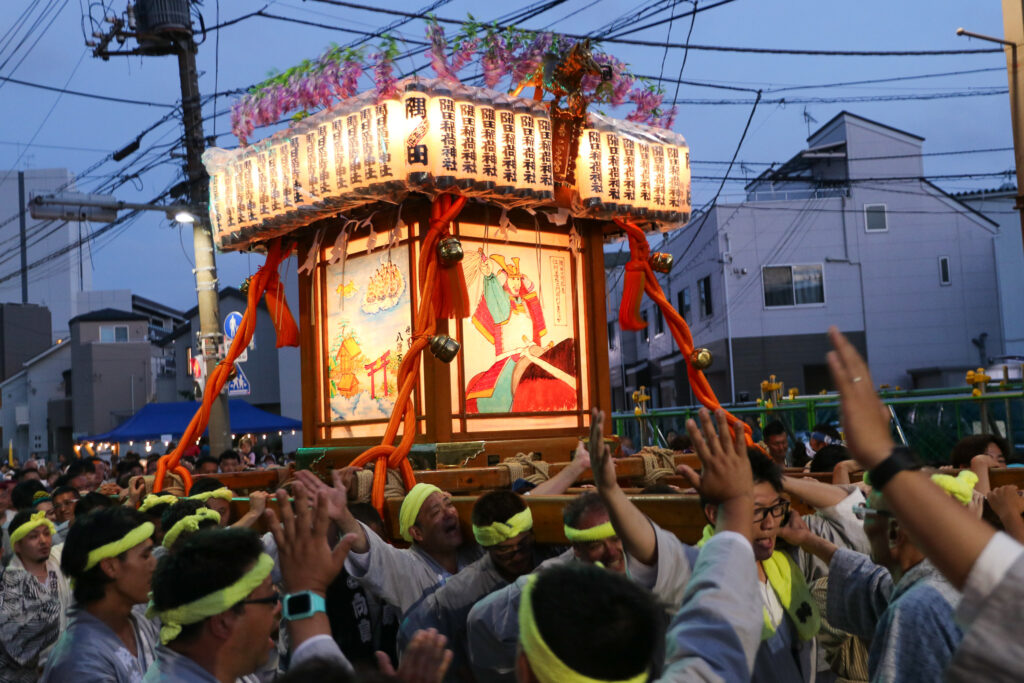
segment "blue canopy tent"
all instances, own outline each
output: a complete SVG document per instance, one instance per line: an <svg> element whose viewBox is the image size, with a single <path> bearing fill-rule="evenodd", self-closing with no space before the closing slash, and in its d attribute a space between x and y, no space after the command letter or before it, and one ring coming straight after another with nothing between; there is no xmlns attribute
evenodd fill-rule
<svg viewBox="0 0 1024 683"><path fill-rule="evenodd" d="M122 443L132 441L158 441L162 436L170 434L176 439L181 437L192 418L199 409L200 402L148 403L128 420L109 432L88 437L83 441ZM253 406L241 399L229 399L230 425L235 434L256 434L295 430L301 430L301 421L273 414Z"/></svg>

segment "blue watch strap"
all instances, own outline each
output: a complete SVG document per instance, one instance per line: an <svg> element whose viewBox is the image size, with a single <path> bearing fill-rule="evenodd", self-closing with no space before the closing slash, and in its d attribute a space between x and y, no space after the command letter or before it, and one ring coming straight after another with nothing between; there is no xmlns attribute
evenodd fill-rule
<svg viewBox="0 0 1024 683"><path fill-rule="evenodd" d="M292 621L308 618L319 612L326 612L326 602L324 597L314 592L308 590L286 595L283 601L283 618ZM294 598L308 598L308 606L302 605L303 609L296 609Z"/></svg>

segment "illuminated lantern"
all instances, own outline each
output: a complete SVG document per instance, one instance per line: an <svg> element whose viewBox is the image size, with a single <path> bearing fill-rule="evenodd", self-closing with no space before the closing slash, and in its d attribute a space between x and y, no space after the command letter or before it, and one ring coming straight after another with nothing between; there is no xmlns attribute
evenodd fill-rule
<svg viewBox="0 0 1024 683"><path fill-rule="evenodd" d="M334 152L334 186L333 193L338 198L337 205L343 205L351 187L348 174L348 164L351 154L348 149L348 133L345 127L346 113L331 119L331 141Z"/></svg>
<svg viewBox="0 0 1024 683"><path fill-rule="evenodd" d="M287 182L285 182L287 202L291 210L297 209L304 202L300 192L301 184L300 161L300 146L301 142L297 134L287 137L288 149Z"/></svg>
<svg viewBox="0 0 1024 683"><path fill-rule="evenodd" d="M535 122L531 108L524 100L517 100L513 107L517 145L517 171L518 185L514 193L518 196L529 198L535 197L538 189L536 162L536 133Z"/></svg>
<svg viewBox="0 0 1024 683"><path fill-rule="evenodd" d="M621 184L622 210L632 212L635 208L637 201L636 162L636 145L635 140L630 134L624 134L620 136L621 150Z"/></svg>
<svg viewBox="0 0 1024 683"><path fill-rule="evenodd" d="M552 132L552 125L548 108L539 102L534 102L532 106L536 128L535 151L537 163L537 188L538 198L542 200L553 200L554 190Z"/></svg>
<svg viewBox="0 0 1024 683"><path fill-rule="evenodd" d="M478 101L477 107L480 123L477 139L477 156L479 168L477 187L482 192L492 192L498 186L499 172L498 141L499 137L498 128L498 114L496 109L490 102Z"/></svg>
<svg viewBox="0 0 1024 683"><path fill-rule="evenodd" d="M480 124L479 111L470 89L464 86L458 88L454 94L455 104L456 169L455 174L457 188L471 193L481 178L478 153Z"/></svg>
<svg viewBox="0 0 1024 683"><path fill-rule="evenodd" d="M508 96L502 96L497 99L495 108L497 132L497 150L498 178L495 192L500 195L512 194L516 189L519 182L517 157L518 152L515 129L515 114L512 101Z"/></svg>
<svg viewBox="0 0 1024 683"><path fill-rule="evenodd" d="M652 141L650 148L651 160L651 184L653 216L656 220L666 221L668 216L668 206L666 198L667 189L666 184L665 151L665 146L662 141L654 136L650 136Z"/></svg>
<svg viewBox="0 0 1024 683"><path fill-rule="evenodd" d="M347 162L349 174L349 186L348 190L350 194L362 195L366 193L367 183L364 172L364 159L360 131L360 116L358 111L350 110L345 115L344 133L348 157Z"/></svg>
<svg viewBox="0 0 1024 683"><path fill-rule="evenodd" d="M404 177L400 175L402 156L400 128L395 128L396 122L400 121L401 103L393 99L388 99L373 105L377 168L377 176L388 192L394 192L404 186Z"/></svg>
<svg viewBox="0 0 1024 683"><path fill-rule="evenodd" d="M651 160L649 140L637 134L635 147L636 153L637 198L633 214L644 218L652 211Z"/></svg>
<svg viewBox="0 0 1024 683"><path fill-rule="evenodd" d="M614 127L602 121L599 130L602 136L601 163L603 178L602 202L606 210L612 212L623 211L624 207L622 199L622 152L621 139Z"/></svg>
<svg viewBox="0 0 1024 683"><path fill-rule="evenodd" d="M431 125L425 141L429 148L429 165L433 186L439 190L448 189L455 185L457 168L458 154L456 134L456 121L455 100L450 90L446 87L437 87L431 93L427 107L427 118Z"/></svg>
<svg viewBox="0 0 1024 683"><path fill-rule="evenodd" d="M604 192L604 183L602 167L602 147L601 132L593 121L583 128L579 145L579 152L576 169L577 186L583 207L589 209L600 209Z"/></svg>
<svg viewBox="0 0 1024 683"><path fill-rule="evenodd" d="M429 129L429 124L427 111L428 97L422 84L414 80L407 85L403 97L404 119L405 119L404 134L405 139L404 146L406 177L408 184L414 187L421 187L428 184L430 177L427 134Z"/></svg>

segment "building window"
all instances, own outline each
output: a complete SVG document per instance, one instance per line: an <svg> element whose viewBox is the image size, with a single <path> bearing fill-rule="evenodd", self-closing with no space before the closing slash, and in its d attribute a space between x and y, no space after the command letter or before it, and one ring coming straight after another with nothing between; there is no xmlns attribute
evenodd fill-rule
<svg viewBox="0 0 1024 683"><path fill-rule="evenodd" d="M766 266L762 268L762 276L764 291L765 307L781 307L824 304L823 270L821 265L788 265L786 266Z"/></svg>
<svg viewBox="0 0 1024 683"><path fill-rule="evenodd" d="M648 322L648 313L646 309L641 312L641 317L643 322L645 326L640 332L642 339L644 343L649 343L650 339L650 328Z"/></svg>
<svg viewBox="0 0 1024 683"><path fill-rule="evenodd" d="M100 327L100 341L106 343L125 343L129 341L128 329L128 325L107 325Z"/></svg>
<svg viewBox="0 0 1024 683"><path fill-rule="evenodd" d="M655 310L655 337L663 334L665 330L664 321L664 316L659 306Z"/></svg>
<svg viewBox="0 0 1024 683"><path fill-rule="evenodd" d="M608 322L608 345L610 350L614 350L616 347L616 322Z"/></svg>
<svg viewBox="0 0 1024 683"><path fill-rule="evenodd" d="M865 222L865 228L867 232L884 232L888 230L886 204L864 204Z"/></svg>
<svg viewBox="0 0 1024 683"><path fill-rule="evenodd" d="M939 258L939 263L940 285L946 286L951 285L951 278L949 257L943 256Z"/></svg>
<svg viewBox="0 0 1024 683"><path fill-rule="evenodd" d="M709 318L713 316L713 311L711 289L711 279L709 275L698 281L699 304L702 318Z"/></svg>
<svg viewBox="0 0 1024 683"><path fill-rule="evenodd" d="M677 293L677 309L678 311L685 321L689 322L691 314L691 300L690 291L687 286Z"/></svg>

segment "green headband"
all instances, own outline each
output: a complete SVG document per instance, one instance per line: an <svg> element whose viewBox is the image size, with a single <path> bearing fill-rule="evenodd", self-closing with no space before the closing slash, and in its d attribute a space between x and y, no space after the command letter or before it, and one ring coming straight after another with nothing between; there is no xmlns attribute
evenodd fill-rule
<svg viewBox="0 0 1024 683"><path fill-rule="evenodd" d="M545 642L536 623L532 609L532 591L537 579L537 574L531 574L528 578L521 595L518 612L519 634L519 642L533 672L540 683L610 683L606 680L592 678L576 672L561 661ZM648 671L644 670L635 676L619 683L642 683L647 680Z"/></svg>
<svg viewBox="0 0 1024 683"><path fill-rule="evenodd" d="M221 488L211 491L201 493L190 496L186 499L202 502L206 502L211 498L216 498L231 502L234 496L233 492L228 487L221 487Z"/></svg>
<svg viewBox="0 0 1024 683"><path fill-rule="evenodd" d="M564 524L564 533L567 539L572 543L584 543L605 540L605 539L615 537L617 534L610 521L590 528L584 529L576 529Z"/></svg>
<svg viewBox="0 0 1024 683"><path fill-rule="evenodd" d="M503 522L498 521L486 526L473 525L473 534L478 543L484 547L490 547L520 535L532 529L533 525L532 511L528 507Z"/></svg>
<svg viewBox="0 0 1024 683"><path fill-rule="evenodd" d="M153 523L148 521L132 529L120 539L101 546L89 552L86 564L83 571L88 571L97 565L101 560L116 557L121 554L140 544L153 535L155 528Z"/></svg>
<svg viewBox="0 0 1024 683"><path fill-rule="evenodd" d="M424 483L418 483L407 493L401 506L399 516L400 532L403 539L410 543L414 542L408 529L415 524L422 505L431 494L441 492L441 489L436 486Z"/></svg>
<svg viewBox="0 0 1024 683"><path fill-rule="evenodd" d="M48 526L51 536L56 533L55 525L45 517L46 511L39 511L31 515L29 521L22 524L10 533L10 542L12 546L17 543L37 528L43 526Z"/></svg>
<svg viewBox="0 0 1024 683"><path fill-rule="evenodd" d="M178 497L173 495L160 495L148 494L138 509L139 512L145 512L159 505L166 504L173 504L178 501Z"/></svg>
<svg viewBox="0 0 1024 683"><path fill-rule="evenodd" d="M197 623L207 618L224 612L243 600L257 588L270 574L274 566L274 560L268 555L262 552L254 567L233 584L184 605L161 611L156 610L151 598L147 612L147 617L158 616L162 624L160 635L161 642L166 645L178 637L183 626Z"/></svg>
<svg viewBox="0 0 1024 683"><path fill-rule="evenodd" d="M198 532L200 523L207 521L220 522L220 514L215 511L208 508L199 508L194 514L186 516L177 521L164 535L162 542L164 548L171 548L181 533L187 532Z"/></svg>
<svg viewBox="0 0 1024 683"><path fill-rule="evenodd" d="M974 488L978 481L978 476L973 472L969 470L961 470L956 477L939 473L931 475L931 480L939 486L951 496L965 506L970 504L973 496Z"/></svg>

